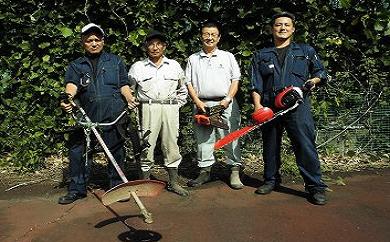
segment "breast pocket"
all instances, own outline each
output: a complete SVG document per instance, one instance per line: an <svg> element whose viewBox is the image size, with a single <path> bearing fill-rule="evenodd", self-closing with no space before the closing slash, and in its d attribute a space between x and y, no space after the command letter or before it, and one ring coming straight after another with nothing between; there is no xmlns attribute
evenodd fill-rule
<svg viewBox="0 0 390 242"><path fill-rule="evenodd" d="M260 71L262 76L265 77L269 77L267 76L273 75L275 68L275 66L272 60L273 59L261 59L258 64L259 66Z"/></svg>
<svg viewBox="0 0 390 242"><path fill-rule="evenodd" d="M105 65L101 70L103 77L104 85L115 86L119 85L119 77L118 66L112 65Z"/></svg>
<svg viewBox="0 0 390 242"><path fill-rule="evenodd" d="M152 77L150 76L145 76L141 79L140 79L138 83L137 83L139 87L139 90L143 92L144 93L145 93L149 92L152 86Z"/></svg>
<svg viewBox="0 0 390 242"><path fill-rule="evenodd" d="M295 55L293 61L292 72L296 78L300 81L306 81L308 77L308 61L305 55Z"/></svg>
<svg viewBox="0 0 390 242"><path fill-rule="evenodd" d="M164 84L165 88L168 92L169 93L175 92L177 90L179 83L179 77L176 75L170 74L166 74L168 75L164 75Z"/></svg>

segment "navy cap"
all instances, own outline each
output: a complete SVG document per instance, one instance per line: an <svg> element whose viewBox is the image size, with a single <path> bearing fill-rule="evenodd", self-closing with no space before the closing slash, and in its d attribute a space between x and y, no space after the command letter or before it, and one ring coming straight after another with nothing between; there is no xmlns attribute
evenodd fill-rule
<svg viewBox="0 0 390 242"><path fill-rule="evenodd" d="M160 32L156 30L153 30L146 36L145 41L146 42L150 41L152 39L158 39L162 41L162 42L166 42L166 38L165 35Z"/></svg>

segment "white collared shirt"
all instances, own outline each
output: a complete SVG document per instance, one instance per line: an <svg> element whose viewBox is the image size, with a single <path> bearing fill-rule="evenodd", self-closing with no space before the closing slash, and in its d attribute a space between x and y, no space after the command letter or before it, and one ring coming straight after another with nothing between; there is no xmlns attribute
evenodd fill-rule
<svg viewBox="0 0 390 242"><path fill-rule="evenodd" d="M241 75L239 66L233 54L229 52L217 49L216 49L210 57L203 51L198 52L191 55L188 60L185 72L186 80L186 84L191 83L199 98L216 98L228 96L229 89L232 81L240 79Z"/></svg>
<svg viewBox="0 0 390 242"><path fill-rule="evenodd" d="M139 101L160 100L164 100L173 99L178 101L180 106L185 105L188 92L184 84L184 74L183 70L178 62L164 56L161 65L157 66L147 58L133 64L130 69L128 74L131 86L136 88L137 98Z"/></svg>

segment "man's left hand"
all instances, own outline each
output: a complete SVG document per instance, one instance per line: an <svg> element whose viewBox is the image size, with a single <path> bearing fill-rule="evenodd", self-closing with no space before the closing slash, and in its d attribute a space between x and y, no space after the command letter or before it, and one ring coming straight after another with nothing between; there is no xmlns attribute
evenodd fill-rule
<svg viewBox="0 0 390 242"><path fill-rule="evenodd" d="M135 108L139 105L139 102L137 102L135 97L132 97L127 100L128 102L128 108L131 110Z"/></svg>
<svg viewBox="0 0 390 242"><path fill-rule="evenodd" d="M316 85L320 83L321 79L319 77L315 77L306 81L303 87L306 91L313 91L313 90L316 86Z"/></svg>
<svg viewBox="0 0 390 242"><path fill-rule="evenodd" d="M228 106L231 104L229 103L233 100L229 97L225 97L224 99L220 101L220 105L223 105L225 109L229 107Z"/></svg>
<svg viewBox="0 0 390 242"><path fill-rule="evenodd" d="M312 80L314 79L310 79L308 80L304 83L303 87L306 91L310 91L314 90L314 89L316 85L315 81Z"/></svg>

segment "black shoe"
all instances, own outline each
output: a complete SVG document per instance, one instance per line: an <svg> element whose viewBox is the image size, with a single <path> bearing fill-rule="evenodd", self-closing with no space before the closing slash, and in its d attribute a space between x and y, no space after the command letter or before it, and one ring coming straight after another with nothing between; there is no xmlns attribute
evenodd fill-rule
<svg viewBox="0 0 390 242"><path fill-rule="evenodd" d="M211 179L211 167L210 167L201 168L201 170L199 175L196 179L190 180L187 183L188 186L191 187L196 187L200 186L205 183L210 181Z"/></svg>
<svg viewBox="0 0 390 242"><path fill-rule="evenodd" d="M326 196L325 191L314 191L309 193L309 198L310 202L316 205L325 205L327 203L327 199Z"/></svg>
<svg viewBox="0 0 390 242"><path fill-rule="evenodd" d="M254 192L257 194L265 195L270 193L275 189L276 185L274 184L265 184L261 186L257 188L258 189Z"/></svg>
<svg viewBox="0 0 390 242"><path fill-rule="evenodd" d="M59 198L58 203L58 204L67 205L65 204L70 204L74 202L79 199L85 198L86 196L86 194L69 193Z"/></svg>
<svg viewBox="0 0 390 242"><path fill-rule="evenodd" d="M205 173L200 173L200 174L196 179L190 180L186 184L190 187L198 187L205 183L209 182L211 180L210 173L203 172Z"/></svg>

